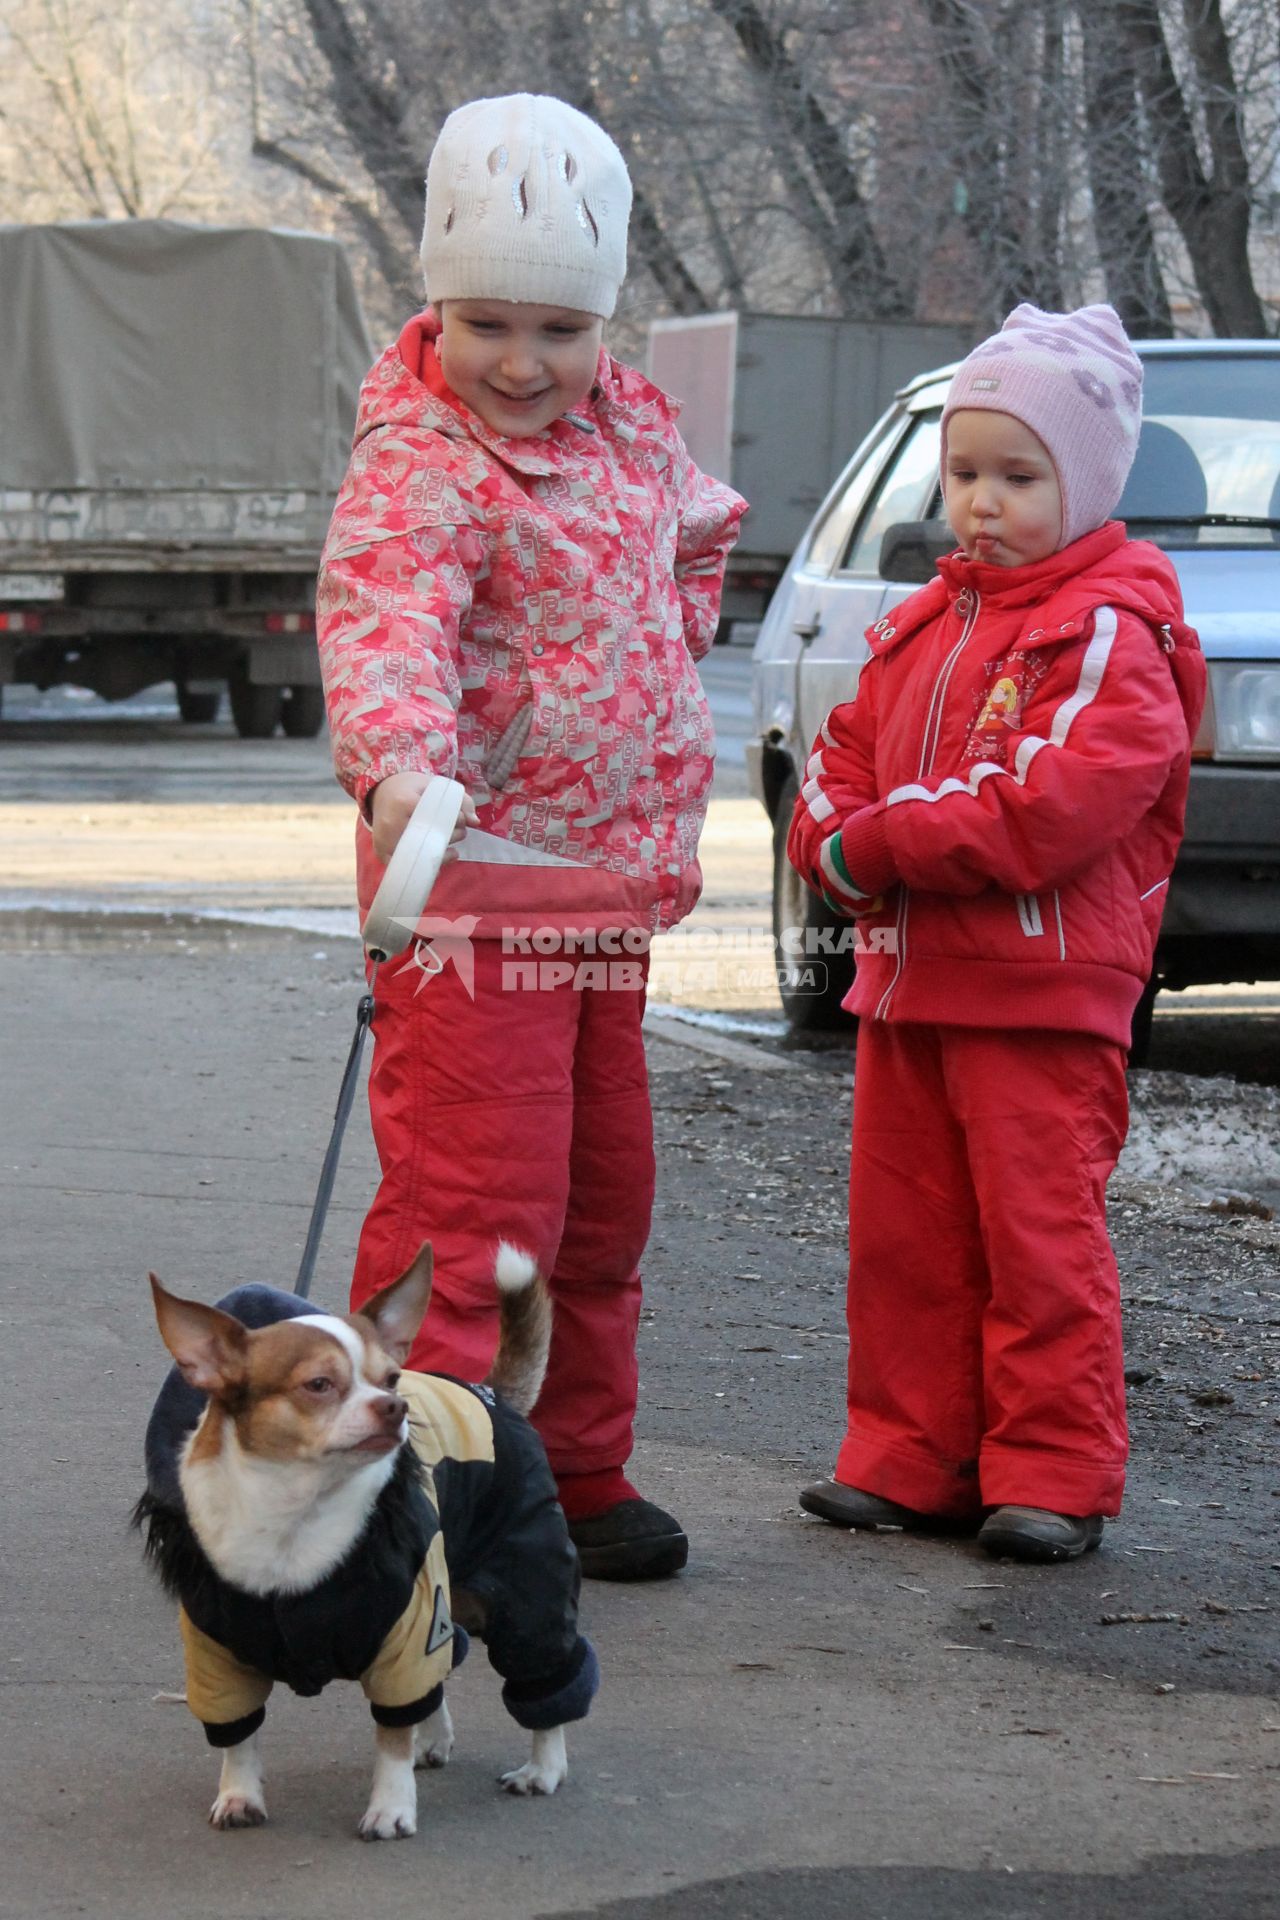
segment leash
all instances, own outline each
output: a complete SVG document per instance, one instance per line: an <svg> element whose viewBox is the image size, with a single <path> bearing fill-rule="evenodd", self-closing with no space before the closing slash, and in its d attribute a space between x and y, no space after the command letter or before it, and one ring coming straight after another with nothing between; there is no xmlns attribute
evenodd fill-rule
<svg viewBox="0 0 1280 1920"><path fill-rule="evenodd" d="M356 1026L339 1092L332 1129L311 1214L307 1237L294 1287L295 1295L309 1299L316 1260L338 1166L342 1142L353 1101L361 1060L374 1012L373 990L381 957L373 957L368 990L359 1000Z"/></svg>
<svg viewBox="0 0 1280 1920"><path fill-rule="evenodd" d="M319 1247L366 1040L374 1014L373 991L379 964L403 952L410 943L445 857L465 798L465 789L458 781L435 775L427 784L390 858L360 931L364 952L372 964L368 982L369 991L359 1001L356 1026L339 1093L332 1130L325 1156L294 1291L300 1299L309 1297ZM443 960L431 967L421 960L420 943L417 958L425 976L431 977L442 969Z"/></svg>

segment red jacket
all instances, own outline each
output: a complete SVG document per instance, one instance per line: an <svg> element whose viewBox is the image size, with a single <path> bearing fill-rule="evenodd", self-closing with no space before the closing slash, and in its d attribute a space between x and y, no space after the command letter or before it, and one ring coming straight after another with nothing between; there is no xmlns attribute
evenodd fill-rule
<svg viewBox="0 0 1280 1920"><path fill-rule="evenodd" d="M1184 624L1177 575L1166 556L1113 521L1043 561L1013 570L972 562L959 551L940 562L939 576L868 630L871 651L853 701L833 708L813 748L790 832L789 855L799 872L856 922L857 977L845 1006L862 1017L983 1027L1077 1030L1127 1044L1133 1009L1149 974L1170 873L1183 831L1191 746L1204 700L1205 669L1196 635Z"/></svg>

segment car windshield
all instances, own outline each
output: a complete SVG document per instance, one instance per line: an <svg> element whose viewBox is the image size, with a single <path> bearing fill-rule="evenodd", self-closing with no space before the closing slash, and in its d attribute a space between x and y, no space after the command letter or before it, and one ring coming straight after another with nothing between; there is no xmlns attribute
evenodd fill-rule
<svg viewBox="0 0 1280 1920"><path fill-rule="evenodd" d="M1146 358L1144 365L1143 427L1137 456L1116 513L1135 534L1167 547L1274 545L1280 542L1280 356L1265 354L1204 354Z"/></svg>

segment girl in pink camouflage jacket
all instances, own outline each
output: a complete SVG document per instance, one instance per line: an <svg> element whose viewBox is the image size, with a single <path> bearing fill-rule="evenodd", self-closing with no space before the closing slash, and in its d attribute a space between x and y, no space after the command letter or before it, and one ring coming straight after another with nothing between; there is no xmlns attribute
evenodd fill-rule
<svg viewBox="0 0 1280 1920"><path fill-rule="evenodd" d="M701 889L696 851L712 777L714 738L695 663L713 640L724 566L746 503L692 465L667 397L600 347L624 272L630 183L619 151L595 123L555 99L519 95L469 103L448 118L428 167L423 263L431 302L374 365L363 390L352 459L326 543L317 601L320 650L338 778L357 802L357 884L362 914L430 776L452 775L467 788L463 836L433 893L423 943L377 979L370 1103L383 1178L362 1234L351 1295L356 1308L431 1239L436 1261L432 1305L409 1365L479 1379L494 1352L493 1251L500 1238L528 1248L549 1278L555 1309L551 1364L535 1415L586 1572L608 1578L656 1578L684 1565L688 1541L675 1520L638 1494L623 1472L632 1447L640 1275L653 1198L652 1124L640 1027L648 936L688 913Z"/></svg>

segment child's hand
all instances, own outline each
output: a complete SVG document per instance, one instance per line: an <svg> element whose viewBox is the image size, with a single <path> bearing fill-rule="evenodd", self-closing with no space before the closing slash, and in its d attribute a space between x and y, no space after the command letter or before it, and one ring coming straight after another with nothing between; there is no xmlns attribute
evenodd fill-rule
<svg viewBox="0 0 1280 1920"><path fill-rule="evenodd" d="M373 792L370 810L370 819L376 856L384 865L389 861L432 776L426 773L404 772L391 775L380 782Z"/></svg>
<svg viewBox="0 0 1280 1920"><path fill-rule="evenodd" d="M480 823L476 807L470 795L465 795L450 841L443 858L445 864L457 858L457 846L468 828L474 827L478 828Z"/></svg>
<svg viewBox="0 0 1280 1920"><path fill-rule="evenodd" d="M370 811L375 855L385 865L389 860L433 775L425 773L403 772L389 776L374 789ZM444 859L456 858L455 847L468 827L478 827L479 821L473 799L466 795Z"/></svg>

